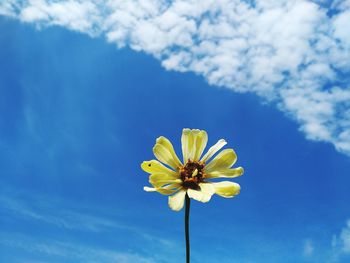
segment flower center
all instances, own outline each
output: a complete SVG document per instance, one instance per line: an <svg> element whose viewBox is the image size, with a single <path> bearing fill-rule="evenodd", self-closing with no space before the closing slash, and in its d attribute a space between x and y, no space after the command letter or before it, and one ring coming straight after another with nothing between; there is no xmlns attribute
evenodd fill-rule
<svg viewBox="0 0 350 263"><path fill-rule="evenodd" d="M188 160L188 161L184 166L180 168L180 176L182 181L183 181L182 185L183 187L198 190L200 189L199 183L203 182L204 180L204 168L205 164L204 163Z"/></svg>

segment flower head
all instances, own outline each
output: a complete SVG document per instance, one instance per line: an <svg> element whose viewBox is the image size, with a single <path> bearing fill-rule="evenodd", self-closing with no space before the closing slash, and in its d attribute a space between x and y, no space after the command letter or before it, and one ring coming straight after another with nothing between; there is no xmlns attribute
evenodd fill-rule
<svg viewBox="0 0 350 263"><path fill-rule="evenodd" d="M177 212L183 208L186 194L191 198L203 202L208 202L213 194L216 194L226 198L231 198L240 193L240 188L239 184L229 181L215 182L210 182L210 179L217 178L233 178L242 175L244 171L242 167L235 168L231 168L237 160L237 156L233 149L224 149L212 158L222 147L226 145L226 141L221 139L214 145L202 156L204 150L207 144L208 138L206 131L195 129L183 129L181 140L182 148L183 162L178 158L170 141L166 138L162 136L157 138L155 146L153 148L153 153L158 160L145 161L141 164L141 168L146 172L150 174L149 181L153 187L144 187L144 190L150 192L158 192L164 195L169 195L169 207Z"/></svg>

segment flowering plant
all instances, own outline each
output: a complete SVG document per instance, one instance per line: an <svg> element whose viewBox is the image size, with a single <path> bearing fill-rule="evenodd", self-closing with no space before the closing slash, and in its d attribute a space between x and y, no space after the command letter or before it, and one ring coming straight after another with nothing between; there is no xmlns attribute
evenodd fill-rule
<svg viewBox="0 0 350 263"><path fill-rule="evenodd" d="M141 164L141 168L146 172L150 174L149 181L153 187L143 187L146 192L158 192L164 195L169 195L168 200L169 205L172 210L177 211L181 210L186 202L185 221L187 262L189 262L189 237L188 224L189 218L190 198L194 199L201 202L208 202L213 194L216 194L226 198L231 198L240 193L240 185L229 181L213 182L209 180L216 178L234 178L242 175L244 171L242 167L232 168L238 158L233 149L226 149L219 152L226 143L225 139L221 139L214 145L202 156L208 140L208 136L205 130L191 129L183 129L181 140L183 161L182 163L174 151L172 143L166 138L162 136L157 138L155 146L153 148L153 153L158 160L145 161ZM214 157L217 152L219 153Z"/></svg>

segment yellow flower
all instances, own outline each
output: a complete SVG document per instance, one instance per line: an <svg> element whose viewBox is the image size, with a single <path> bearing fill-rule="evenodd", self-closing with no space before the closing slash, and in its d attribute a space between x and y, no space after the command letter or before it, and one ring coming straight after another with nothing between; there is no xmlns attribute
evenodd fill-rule
<svg viewBox="0 0 350 263"><path fill-rule="evenodd" d="M203 202L208 202L214 193L226 198L231 198L240 193L240 185L231 181L211 182L207 179L218 178L234 178L242 175L244 171L242 167L235 168L231 169L237 160L237 156L233 149L226 149L217 154L216 157L209 161L222 147L226 145L226 141L221 139L214 145L202 156L202 154L207 144L208 138L206 131L195 129L183 129L181 140L182 146L183 162L178 158L170 141L166 138L162 136L157 138L155 146L153 148L153 153L158 160L145 161L141 164L141 168L146 172L150 174L149 181L153 187L143 187L146 192L158 192L164 195L169 195L169 207L176 211L183 209L186 192L190 198Z"/></svg>

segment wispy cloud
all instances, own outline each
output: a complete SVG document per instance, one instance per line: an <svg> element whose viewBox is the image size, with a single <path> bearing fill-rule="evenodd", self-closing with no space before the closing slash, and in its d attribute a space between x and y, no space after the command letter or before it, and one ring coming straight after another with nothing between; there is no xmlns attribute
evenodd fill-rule
<svg viewBox="0 0 350 263"><path fill-rule="evenodd" d="M345 226L338 232L334 234L329 242L330 246L326 247L321 250L323 254L322 257L324 260L324 262L335 263L345 262L349 262L350 258L350 220L348 220Z"/></svg>
<svg viewBox="0 0 350 263"><path fill-rule="evenodd" d="M34 23L40 27L55 25L61 26L93 36L103 36L110 42L120 47L128 46L137 51L143 51L156 57L166 69L183 72L190 71L203 76L210 84L229 88L237 92L250 92L261 96L264 100L275 104L281 110L299 123L300 129L308 139L332 143L338 151L350 155L350 67L348 62L350 58L350 0L334 1L328 6L325 1L290 0L277 1L267 0L245 1L241 0L175 1L155 0L125 1L113 0L107 1L93 0L81 1L63 0L59 1L39 0L13 0L0 4L0 14L15 17L24 22Z"/></svg>
<svg viewBox="0 0 350 263"><path fill-rule="evenodd" d="M303 250L303 254L305 257L309 257L313 255L314 251L314 246L312 240L309 239L305 241Z"/></svg>
<svg viewBox="0 0 350 263"><path fill-rule="evenodd" d="M120 216L126 211L118 211L117 207L94 207L92 204L87 207L71 200L63 199L51 196L34 194L24 191L20 191L10 188L11 190L1 187L2 192L0 195L0 213L5 216L0 220L17 220L30 221L42 224L46 224L50 227L55 227L59 229L74 230L86 232L96 233L96 234L123 230L124 231L137 236L145 241L151 241L160 244L169 248L174 245L171 241L158 237L135 224L128 223ZM113 213L109 212L113 209Z"/></svg>
<svg viewBox="0 0 350 263"><path fill-rule="evenodd" d="M347 221L347 226L341 230L340 238L342 242L342 248L344 252L349 253L350 253L350 220Z"/></svg>
<svg viewBox="0 0 350 263"><path fill-rule="evenodd" d="M64 262L68 260L74 262L119 262L123 263L136 262L148 263L159 262L166 262L169 256L174 257L174 261L168 262L176 262L175 254L180 253L174 241L157 235L153 232L118 218L117 213L112 214L108 213L110 208L85 207L70 200L65 200L48 196L32 194L27 192L22 192L12 189L11 191L1 188L2 192L0 196L0 212L2 216L0 223L5 226L0 232L0 249L8 250L9 247L19 252L8 257L14 257L19 263L22 255L30 255L33 261L48 259L44 262ZM11 227L19 223L24 227L20 229ZM29 262L31 259L27 257L21 262ZM38 234L33 234L31 228L35 228ZM149 256L155 252L154 256Z"/></svg>
<svg viewBox="0 0 350 263"><path fill-rule="evenodd" d="M32 255L33 261L31 259L25 258L21 261L15 261L18 262L44 262L42 261L36 261L35 258L45 258L51 262L63 262L67 260L74 262L85 262L89 263L96 262L102 262L107 263L111 262L130 263L138 262L143 263L153 263L157 261L149 257L138 255L140 254L129 252L120 252L117 250L99 248L83 244L77 242L73 243L69 241L60 241L47 239L41 240L23 235L3 234L0 237L0 243L1 245L17 249L20 251L24 250Z"/></svg>
<svg viewBox="0 0 350 263"><path fill-rule="evenodd" d="M42 200L49 200L46 198L38 198L31 196L27 200L20 198L4 196L0 196L0 210L4 213L10 214L12 218L16 217L18 219L37 221L58 227L85 231L100 232L113 228L122 229L129 229L132 227L116 222L109 218L92 215L91 213L85 212L80 212L65 208L62 207L62 204L51 205Z"/></svg>
<svg viewBox="0 0 350 263"><path fill-rule="evenodd" d="M346 226L342 228L342 229L339 235L334 235L333 237L332 244L333 248L337 248L339 250L343 253L348 254L350 255L350 220L348 220Z"/></svg>
<svg viewBox="0 0 350 263"><path fill-rule="evenodd" d="M320 262L335 263L350 262L350 220L348 220L345 226L339 228L339 230L331 236L329 236L325 239L319 235L312 238L305 239L303 242L303 257L306 262Z"/></svg>

